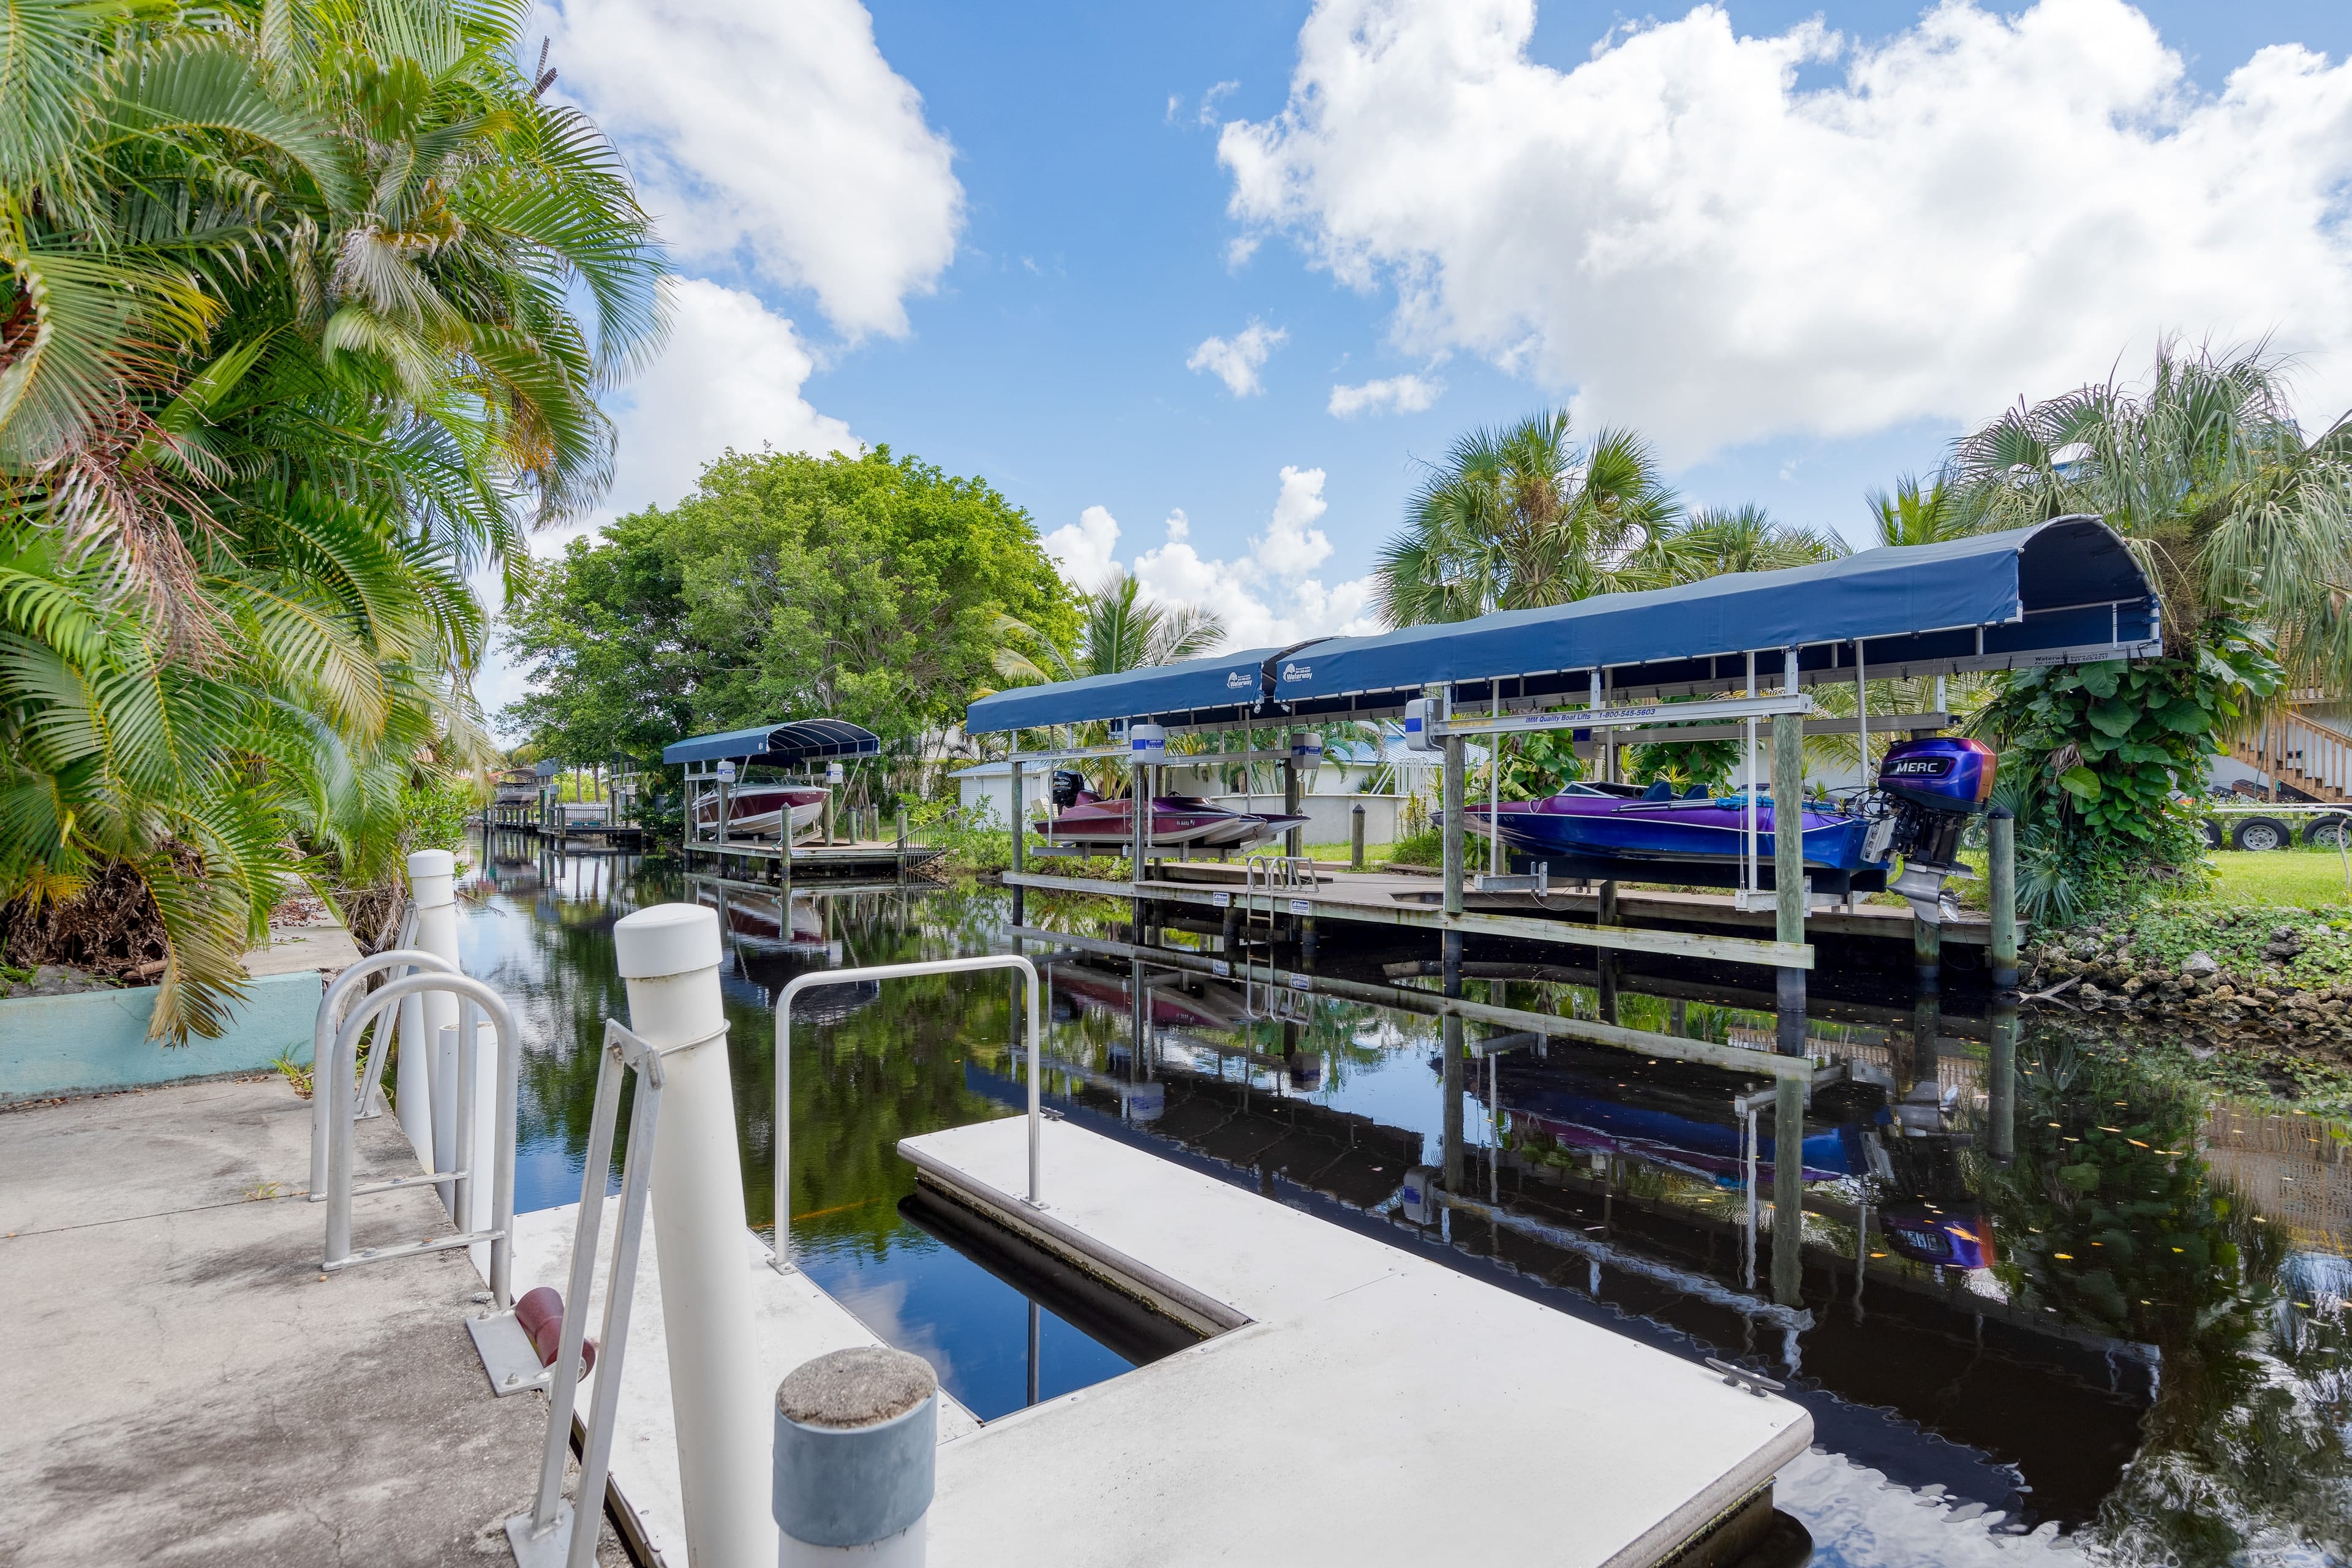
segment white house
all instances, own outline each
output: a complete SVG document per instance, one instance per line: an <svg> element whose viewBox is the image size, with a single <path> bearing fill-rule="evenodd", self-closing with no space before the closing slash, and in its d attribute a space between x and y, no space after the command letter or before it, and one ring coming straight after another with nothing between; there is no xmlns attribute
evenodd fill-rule
<svg viewBox="0 0 2352 1568"><path fill-rule="evenodd" d="M1351 752L1335 743L1322 763L1308 775L1300 808L1309 818L1305 838L1311 844L1345 844L1350 839L1352 807L1360 803L1366 809L1366 844L1385 846L1399 837L1405 794L1396 791L1402 780L1391 763L1427 767L1427 759L1402 750L1401 742L1390 736L1385 756L1367 743ZM1213 752L1193 756L1171 756L1166 788L1171 793L1202 795L1236 811L1278 810L1283 801L1278 784L1254 794L1227 792L1223 787L1223 764ZM1011 804L1011 763L1000 761L978 763L949 773L957 784L959 807L968 811L985 805L994 824L1009 823ZM1033 819L1050 785L1045 771L1034 765L1024 778L1024 802ZM1388 791L1371 794L1367 785L1387 784Z"/></svg>

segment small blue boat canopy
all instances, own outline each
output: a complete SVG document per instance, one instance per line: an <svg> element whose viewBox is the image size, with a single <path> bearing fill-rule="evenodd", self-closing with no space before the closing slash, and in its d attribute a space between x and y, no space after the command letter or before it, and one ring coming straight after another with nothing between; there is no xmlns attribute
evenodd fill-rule
<svg viewBox="0 0 2352 1568"><path fill-rule="evenodd" d="M1228 721L1253 709L1270 692L1270 663L1286 650L1260 648L1064 682L1012 689L989 695L970 705L964 729L977 733L1160 715L1171 723Z"/></svg>
<svg viewBox="0 0 2352 1568"><path fill-rule="evenodd" d="M789 767L814 761L879 754L880 740L874 732L846 721L826 719L792 721L694 737L666 746L661 758L665 764L731 760L743 763Z"/></svg>

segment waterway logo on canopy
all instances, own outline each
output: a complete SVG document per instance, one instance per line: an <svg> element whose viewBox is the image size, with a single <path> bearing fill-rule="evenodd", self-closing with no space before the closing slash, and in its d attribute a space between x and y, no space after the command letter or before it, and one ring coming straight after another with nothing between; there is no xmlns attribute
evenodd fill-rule
<svg viewBox="0 0 2352 1568"><path fill-rule="evenodd" d="M1280 672L1282 681L1306 683L1311 681L1312 669L1310 665L1294 661L1285 665Z"/></svg>

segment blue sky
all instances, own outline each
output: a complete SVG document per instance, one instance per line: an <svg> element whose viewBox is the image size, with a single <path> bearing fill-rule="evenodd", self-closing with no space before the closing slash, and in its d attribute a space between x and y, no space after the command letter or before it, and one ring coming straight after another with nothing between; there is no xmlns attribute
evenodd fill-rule
<svg viewBox="0 0 2352 1568"><path fill-rule="evenodd" d="M2352 251L2345 228L2352 161L2352 6L2047 0L2035 6L1748 4L1633 14L1599 5L1499 0L1387 0L1130 6L816 0L751 13L701 0L573 0L543 15L566 91L614 131L646 188L687 279L670 359L612 402L624 442L613 509L675 500L719 446L887 444L994 484L1030 512L1082 578L1117 558L1163 596L1210 601L1241 634L1328 631L1362 614L1359 584L1427 460L1465 428L1565 402L1584 427L1629 422L1657 442L1685 495L1860 534L1864 489L1928 468L1961 423L2142 360L2159 331L2274 337L2303 358L2310 418L2352 403ZM494 668L482 695L502 701L515 683Z"/></svg>

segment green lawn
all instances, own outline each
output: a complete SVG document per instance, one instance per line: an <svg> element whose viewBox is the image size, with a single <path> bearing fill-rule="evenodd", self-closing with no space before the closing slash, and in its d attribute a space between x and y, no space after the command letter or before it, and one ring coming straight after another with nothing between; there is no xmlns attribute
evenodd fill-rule
<svg viewBox="0 0 2352 1568"><path fill-rule="evenodd" d="M2218 874L2211 883L2187 897L2204 901L2241 904L2271 904L2311 908L2348 904L2344 861L2335 848L2317 849L2299 847L2263 852L2216 850L2210 856Z"/></svg>

